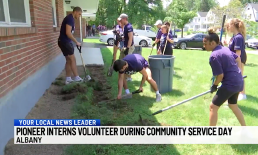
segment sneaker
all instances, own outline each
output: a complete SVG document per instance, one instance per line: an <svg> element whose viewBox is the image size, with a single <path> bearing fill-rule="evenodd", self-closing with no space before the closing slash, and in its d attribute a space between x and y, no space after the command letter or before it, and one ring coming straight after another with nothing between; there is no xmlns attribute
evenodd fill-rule
<svg viewBox="0 0 258 155"><path fill-rule="evenodd" d="M127 81L132 81L132 78L127 78Z"/></svg>
<svg viewBox="0 0 258 155"><path fill-rule="evenodd" d="M156 102L160 102L162 99L162 98L161 94L156 94Z"/></svg>
<svg viewBox="0 0 258 155"><path fill-rule="evenodd" d="M83 80L83 79L79 77L75 77L74 80L76 82L82 82Z"/></svg>
<svg viewBox="0 0 258 155"><path fill-rule="evenodd" d="M87 75L85 78L86 81L90 81L91 79L90 75Z"/></svg>
<svg viewBox="0 0 258 155"><path fill-rule="evenodd" d="M65 83L67 85L72 83L75 82L71 79L72 80L66 80Z"/></svg>
<svg viewBox="0 0 258 155"><path fill-rule="evenodd" d="M244 94L240 93L238 97L238 101L243 100L245 100L247 98L246 95L247 94Z"/></svg>

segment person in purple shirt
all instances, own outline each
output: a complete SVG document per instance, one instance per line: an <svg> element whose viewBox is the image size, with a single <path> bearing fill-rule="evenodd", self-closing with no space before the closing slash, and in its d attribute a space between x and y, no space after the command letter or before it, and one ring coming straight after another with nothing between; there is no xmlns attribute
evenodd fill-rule
<svg viewBox="0 0 258 155"><path fill-rule="evenodd" d="M161 20L157 20L159 21L155 21L157 22L153 25L157 26L158 30L155 41L152 46L153 48L157 43L157 48L156 46L157 50L158 53L158 49L160 45L160 41L162 33L161 31L162 21Z"/></svg>
<svg viewBox="0 0 258 155"><path fill-rule="evenodd" d="M58 40L58 45L66 59L65 69L66 71L66 80L65 84L68 84L74 82L74 81L79 82L83 81L83 79L79 77L76 64L76 60L74 54L74 47L72 43L72 40L77 46L81 46L81 43L80 43L73 37L74 27L75 24L74 19L79 19L82 13L82 9L79 7L75 7L73 10L72 14L67 15L64 19L61 26L60 30L60 34ZM72 72L75 77L73 81L71 77L72 76Z"/></svg>
<svg viewBox="0 0 258 155"><path fill-rule="evenodd" d="M162 33L163 33L160 40L160 45L158 50L158 54L163 54L164 51L164 55L173 55L172 42L173 44L173 37L171 33L168 33L169 29L166 25L162 25L161 28Z"/></svg>
<svg viewBox="0 0 258 155"><path fill-rule="evenodd" d="M240 69L243 76L244 68L244 67L246 63L247 59L247 55L245 49L245 43L246 29L244 23L240 19L234 18L235 19L230 19L226 24L226 28L228 32L233 34L234 35L231 39L228 44L230 50L235 53L239 56L240 56L242 64ZM242 91L239 95L238 100L242 100L246 99L246 95L244 87ZM227 44L226 41L225 43Z"/></svg>
<svg viewBox="0 0 258 155"><path fill-rule="evenodd" d="M208 51L212 51L209 61L213 74L216 78L211 89L211 93L218 91L214 97L210 106L210 126L216 126L218 117L218 110L223 103L228 99L228 104L230 108L233 112L242 126L246 126L243 114L242 113L237 104L239 92L241 92L243 88L243 79L240 68L241 62L239 56L234 53L227 48L220 45L219 37L216 33L214 29L210 29L208 34L203 40L203 44L204 48ZM219 89L218 88L219 83L223 83Z"/></svg>
<svg viewBox="0 0 258 155"><path fill-rule="evenodd" d="M124 45L125 49L124 52L121 52L120 55L119 59L121 59L126 56L126 55L131 54L133 53L135 49L133 35L133 26L129 23L128 18L128 16L126 14L122 14L118 17L122 20L121 21L124 31ZM128 75L127 80L128 81L132 81L132 79L130 75Z"/></svg>
<svg viewBox="0 0 258 155"><path fill-rule="evenodd" d="M142 80L139 89L141 91L143 91L143 88L142 88L146 80L147 80L152 87L156 92L156 102L160 102L162 99L162 97L160 93L159 92L158 87L156 83L152 78L151 74L151 70L149 69L149 65L145 58L138 54L131 54L126 56L122 59L116 60L114 63L113 69L117 72L119 72L118 87L118 94L117 99L121 99L122 93L122 88L124 87L126 94L129 94L130 92L127 86L127 84L126 77L123 75L131 75L136 73L139 72L142 74Z"/></svg>

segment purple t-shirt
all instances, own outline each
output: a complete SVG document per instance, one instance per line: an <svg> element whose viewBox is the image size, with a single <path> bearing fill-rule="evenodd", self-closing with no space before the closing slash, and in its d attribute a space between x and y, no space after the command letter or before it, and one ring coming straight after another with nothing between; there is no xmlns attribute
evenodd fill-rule
<svg viewBox="0 0 258 155"><path fill-rule="evenodd" d="M121 36L123 33L122 27L120 25L116 25L116 31L118 31Z"/></svg>
<svg viewBox="0 0 258 155"><path fill-rule="evenodd" d="M128 45L129 38L128 33L132 32L133 34L133 28L131 24L129 22L128 24L124 26L124 47L127 47ZM131 46L134 45L134 39L132 39L132 43Z"/></svg>
<svg viewBox="0 0 258 155"><path fill-rule="evenodd" d="M161 35L162 35L161 29L159 29L156 36L156 39L161 39Z"/></svg>
<svg viewBox="0 0 258 155"><path fill-rule="evenodd" d="M225 74L224 75L222 82L222 87L224 87L233 92L239 92L243 90L243 80L242 76L241 71L238 67L235 59L239 57L236 54L229 50L229 48L218 45L213 51L210 56L209 62L212 69L213 75L213 76L217 76L221 74Z"/></svg>
<svg viewBox="0 0 258 155"><path fill-rule="evenodd" d="M172 34L170 33L169 33L167 34L163 34L161 35L160 44L160 48L163 49L164 48L166 43L167 37L168 34L169 34L169 38L173 40ZM166 44L167 48L168 46L171 47L172 45L173 44L168 41L167 42L167 46Z"/></svg>
<svg viewBox="0 0 258 155"><path fill-rule="evenodd" d="M60 33L59 40L63 42L71 42L73 41L69 38L68 37L66 34L66 24L71 26L72 27L72 31L71 31L73 34L74 30L74 24L75 26L74 21L74 19L72 15L73 14L70 14L66 16L63 21L60 29Z"/></svg>
<svg viewBox="0 0 258 155"><path fill-rule="evenodd" d="M236 53L236 50L241 50L241 56L244 55L245 55L245 40L243 36L241 35L243 34L238 33L238 34L232 37L229 44L229 48L231 51Z"/></svg>
<svg viewBox="0 0 258 155"><path fill-rule="evenodd" d="M118 72L121 74L127 74L131 75L141 71L144 68L148 67L149 65L145 58L138 54L130 54L126 56L122 59L128 63L128 68L123 72Z"/></svg>

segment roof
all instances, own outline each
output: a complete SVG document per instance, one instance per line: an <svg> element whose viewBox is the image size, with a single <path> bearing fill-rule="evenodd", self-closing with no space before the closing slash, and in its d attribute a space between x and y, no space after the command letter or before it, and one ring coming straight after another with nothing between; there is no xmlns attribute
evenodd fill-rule
<svg viewBox="0 0 258 155"><path fill-rule="evenodd" d="M198 12L198 14L202 17L206 17L208 13L209 12Z"/></svg>
<svg viewBox="0 0 258 155"><path fill-rule="evenodd" d="M251 5L257 12L258 10L258 4L256 3L249 3L249 5Z"/></svg>

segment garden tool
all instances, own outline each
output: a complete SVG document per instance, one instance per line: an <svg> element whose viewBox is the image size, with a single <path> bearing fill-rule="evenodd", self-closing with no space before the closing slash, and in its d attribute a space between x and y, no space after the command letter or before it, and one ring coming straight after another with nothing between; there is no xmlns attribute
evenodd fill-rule
<svg viewBox="0 0 258 155"><path fill-rule="evenodd" d="M85 83L86 82L90 80L91 80L91 79L90 75L87 75L86 68L86 66L85 66L81 52L81 46L76 45L78 50L80 54L81 60L84 68L85 76L83 79Z"/></svg>

